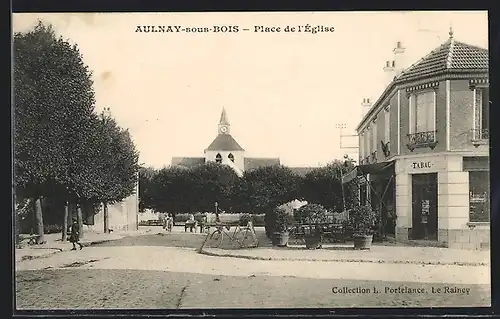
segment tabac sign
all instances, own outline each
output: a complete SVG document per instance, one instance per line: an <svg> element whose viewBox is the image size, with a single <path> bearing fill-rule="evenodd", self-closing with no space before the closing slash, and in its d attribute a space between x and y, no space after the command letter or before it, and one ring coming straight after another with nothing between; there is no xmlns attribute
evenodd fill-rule
<svg viewBox="0 0 500 319"><path fill-rule="evenodd" d="M405 164L405 170L409 173L417 173L434 172L443 171L446 167L446 157L435 156L435 157L418 158L412 159L406 159Z"/></svg>

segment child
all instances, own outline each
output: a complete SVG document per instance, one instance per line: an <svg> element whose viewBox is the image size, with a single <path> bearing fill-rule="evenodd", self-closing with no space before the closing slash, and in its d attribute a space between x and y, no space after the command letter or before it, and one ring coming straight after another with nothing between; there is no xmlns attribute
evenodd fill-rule
<svg viewBox="0 0 500 319"><path fill-rule="evenodd" d="M70 250L76 250L76 244L78 244L80 249L80 251L83 247L83 245L79 242L80 236L80 232L79 225L77 221L73 221L71 228L70 242L73 244L73 248Z"/></svg>

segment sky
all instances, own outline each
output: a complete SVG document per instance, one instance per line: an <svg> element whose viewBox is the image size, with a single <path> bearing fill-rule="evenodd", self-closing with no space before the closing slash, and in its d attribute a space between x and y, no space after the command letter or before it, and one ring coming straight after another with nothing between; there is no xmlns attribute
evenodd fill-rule
<svg viewBox="0 0 500 319"><path fill-rule="evenodd" d="M448 39L451 25L457 41L488 48L488 23L486 11L388 12L175 13L13 13L13 32L24 32L34 27L38 20L53 26L57 34L78 45L85 64L92 70L96 97L96 112L108 106L121 127L128 128L140 153L140 163L157 168L169 165L173 156L203 156L203 151L217 135L217 126L221 111L225 106L231 126L231 134L245 150L248 157L280 157L282 164L295 167L323 165L346 154L357 159L356 149L340 148L340 132L336 124L346 124L341 135L353 135L361 117L361 100L367 97L375 101L385 88L384 63L392 58L392 50L400 40L406 49L408 67ZM135 32L138 26L162 26L175 25L187 27L239 26L239 33L153 33ZM334 32L315 33L282 32L286 26L304 26L308 24L334 27ZM254 32L254 26L281 27L281 32ZM346 137L341 139L344 147L357 145L355 138Z"/></svg>

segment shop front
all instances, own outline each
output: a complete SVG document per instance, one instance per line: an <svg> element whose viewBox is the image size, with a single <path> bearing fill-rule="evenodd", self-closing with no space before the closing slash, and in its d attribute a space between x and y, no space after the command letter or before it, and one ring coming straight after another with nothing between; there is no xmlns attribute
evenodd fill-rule
<svg viewBox="0 0 500 319"><path fill-rule="evenodd" d="M396 240L401 242L410 241L426 241L430 245L434 243L439 246L468 249L480 249L489 245L489 162L487 157L463 157L458 155L433 154L398 159L395 166L396 184Z"/></svg>

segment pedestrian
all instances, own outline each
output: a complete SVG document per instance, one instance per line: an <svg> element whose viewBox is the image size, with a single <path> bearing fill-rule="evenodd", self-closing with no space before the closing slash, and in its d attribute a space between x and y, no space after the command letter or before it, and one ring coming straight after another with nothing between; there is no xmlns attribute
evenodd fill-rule
<svg viewBox="0 0 500 319"><path fill-rule="evenodd" d="M173 224L173 218L171 214L168 214L167 221L167 230L168 232L172 232Z"/></svg>
<svg viewBox="0 0 500 319"><path fill-rule="evenodd" d="M79 242L80 238L80 228L78 222L75 220L72 225L71 228L70 241L73 245L73 248L70 250L76 250L76 244L78 244L80 249L80 251L83 247L83 245Z"/></svg>

